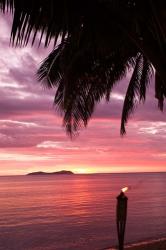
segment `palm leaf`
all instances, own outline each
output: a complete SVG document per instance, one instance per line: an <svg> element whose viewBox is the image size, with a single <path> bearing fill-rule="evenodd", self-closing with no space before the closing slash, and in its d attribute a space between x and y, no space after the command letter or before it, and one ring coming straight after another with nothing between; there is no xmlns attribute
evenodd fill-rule
<svg viewBox="0 0 166 250"><path fill-rule="evenodd" d="M151 64L149 60L144 56L143 57L143 65L142 72L140 80L140 102L141 100L145 101L146 95L146 91L151 79L153 75L153 69Z"/></svg>
<svg viewBox="0 0 166 250"><path fill-rule="evenodd" d="M157 72L155 72L155 96L158 100L158 106L161 111L163 111L164 98L166 98L166 86L162 80Z"/></svg>
<svg viewBox="0 0 166 250"><path fill-rule="evenodd" d="M130 80L126 94L123 107L121 122L121 133L122 135L126 133L125 126L130 115L134 110L137 105L138 101L141 100L145 101L146 94L146 90L153 74L153 70L152 66L145 56L141 54L137 54L136 62L133 73Z"/></svg>
<svg viewBox="0 0 166 250"><path fill-rule="evenodd" d="M135 67L129 83L125 98L122 112L121 123L121 132L122 136L126 131L125 130L125 125L130 115L133 111L138 101L138 99L140 88L140 81L143 65L142 55L140 53L137 58Z"/></svg>

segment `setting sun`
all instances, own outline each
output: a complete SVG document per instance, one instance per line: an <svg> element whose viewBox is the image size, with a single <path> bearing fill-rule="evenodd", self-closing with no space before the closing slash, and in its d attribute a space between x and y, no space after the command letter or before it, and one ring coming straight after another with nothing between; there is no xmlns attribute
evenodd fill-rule
<svg viewBox="0 0 166 250"><path fill-rule="evenodd" d="M85 174L90 172L86 169L82 168L77 168L79 169L74 169L74 172L77 174Z"/></svg>

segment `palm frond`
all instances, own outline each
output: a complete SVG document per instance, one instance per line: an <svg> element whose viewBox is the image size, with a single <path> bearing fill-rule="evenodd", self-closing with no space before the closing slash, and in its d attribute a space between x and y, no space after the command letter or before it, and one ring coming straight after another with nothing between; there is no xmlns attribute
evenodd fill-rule
<svg viewBox="0 0 166 250"><path fill-rule="evenodd" d="M124 54L120 52L122 51L116 51L113 56L112 54L108 60L106 60L105 65L106 65L105 69L107 76L106 78L107 82L106 97L106 101L108 101L110 100L110 96L113 88L115 84L119 81L124 78L127 72L127 70L131 65L129 66L130 57L125 55L122 55Z"/></svg>
<svg viewBox="0 0 166 250"><path fill-rule="evenodd" d="M136 60L136 64L132 75L129 83L125 98L122 112L121 123L121 132L122 136L126 131L125 130L125 125L130 115L133 111L138 101L138 99L140 88L140 81L142 72L143 64L142 56L143 55L139 54Z"/></svg>
<svg viewBox="0 0 166 250"><path fill-rule="evenodd" d="M160 77L158 73L156 71L155 73L155 96L158 100L158 106L161 111L163 111L164 99L165 97L166 99L166 86L163 81Z"/></svg>
<svg viewBox="0 0 166 250"><path fill-rule="evenodd" d="M125 126L130 115L134 110L136 106L139 101L145 101L146 95L146 90L153 74L153 69L151 63L147 60L145 56L141 54L137 54L136 62L133 73L130 80L126 94L124 102L121 120L121 133L122 135L126 133Z"/></svg>
<svg viewBox="0 0 166 250"><path fill-rule="evenodd" d="M0 0L0 9L3 13L8 12L13 12L14 10L14 0Z"/></svg>
<svg viewBox="0 0 166 250"><path fill-rule="evenodd" d="M43 82L44 86L49 87L47 88L52 88L58 85L58 84L62 77L62 72L61 67L65 67L64 66L62 59L62 54L64 50L67 46L68 42L69 41L65 40L63 42L54 49L42 63L42 64L38 70L37 72L38 78L39 81Z"/></svg>
<svg viewBox="0 0 166 250"><path fill-rule="evenodd" d="M87 43L73 44L69 37L64 43L59 45L45 60L38 71L38 79L44 83L47 87L56 87L56 92L54 102L56 108L62 112L64 117L63 123L68 133L73 135L79 127L86 126L92 114L97 103L103 98L109 95L115 83L124 77L127 71L127 69L135 64L135 59L128 55L129 50L118 50L108 56L108 50L103 54L94 52L94 47L98 50L98 45L90 44L86 47ZM133 54L129 54L134 55L135 53L135 49Z"/></svg>
<svg viewBox="0 0 166 250"><path fill-rule="evenodd" d="M39 42L39 46L41 41L44 33L45 34L44 41L45 46L49 46L51 39L54 39L55 45L59 36L63 37L67 35L68 31L67 27L68 27L67 21L65 21L64 10L64 2L68 2L66 1L62 2L56 1L51 0L48 2L42 0L34 1L30 0L25 2L17 0L13 1L12 9L14 13L12 29L11 34L11 44L17 46L26 46L29 41L34 44L36 38L40 37ZM9 6L8 1L6 1L5 6Z"/></svg>
<svg viewBox="0 0 166 250"><path fill-rule="evenodd" d="M140 80L140 102L141 100L145 101L146 95L146 91L151 79L152 79L153 73L154 73L153 70L152 64L150 62L144 55L143 57L143 61L142 72Z"/></svg>

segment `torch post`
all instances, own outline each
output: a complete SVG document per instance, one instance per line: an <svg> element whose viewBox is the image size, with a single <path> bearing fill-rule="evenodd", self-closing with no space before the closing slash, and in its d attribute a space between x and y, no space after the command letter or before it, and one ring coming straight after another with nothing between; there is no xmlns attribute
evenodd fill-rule
<svg viewBox="0 0 166 250"><path fill-rule="evenodd" d="M117 228L118 237L119 245L119 250L124 250L124 238L126 222L127 214L127 202L128 198L125 195L123 191L122 190L120 194L117 198L117 209L116 213L117 212L116 216Z"/></svg>

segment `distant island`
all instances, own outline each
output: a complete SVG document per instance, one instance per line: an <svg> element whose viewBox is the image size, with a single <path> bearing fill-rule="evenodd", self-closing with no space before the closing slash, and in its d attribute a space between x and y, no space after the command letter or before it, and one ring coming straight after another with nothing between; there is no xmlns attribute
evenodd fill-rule
<svg viewBox="0 0 166 250"><path fill-rule="evenodd" d="M71 171L63 170L55 172L49 172L51 173L41 171L28 173L27 175L71 175L75 174Z"/></svg>

